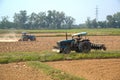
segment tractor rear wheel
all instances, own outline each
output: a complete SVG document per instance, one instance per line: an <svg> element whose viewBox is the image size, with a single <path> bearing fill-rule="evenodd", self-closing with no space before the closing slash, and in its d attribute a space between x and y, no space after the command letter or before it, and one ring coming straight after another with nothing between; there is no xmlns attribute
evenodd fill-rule
<svg viewBox="0 0 120 80"><path fill-rule="evenodd" d="M81 50L81 49L78 48L74 51L77 53L83 52Z"/></svg>
<svg viewBox="0 0 120 80"><path fill-rule="evenodd" d="M91 48L91 43L88 41L83 41L85 42L81 42L79 46L80 51L86 53L90 52Z"/></svg>

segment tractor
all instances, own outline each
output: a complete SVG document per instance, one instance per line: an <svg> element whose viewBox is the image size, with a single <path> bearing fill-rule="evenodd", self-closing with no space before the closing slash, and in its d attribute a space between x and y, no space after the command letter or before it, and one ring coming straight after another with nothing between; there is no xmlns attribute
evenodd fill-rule
<svg viewBox="0 0 120 80"><path fill-rule="evenodd" d="M36 36L32 35L29 35L25 32L23 32L21 38L17 41L36 41Z"/></svg>
<svg viewBox="0 0 120 80"><path fill-rule="evenodd" d="M66 40L62 40L57 42L57 46L54 46L54 49L58 49L59 51L59 53L63 53L66 54L72 52L70 51L74 51L78 53L87 53L91 51L91 49L100 50L106 50L106 48L104 44L97 44L90 42L90 40L86 38L87 32L80 32L82 33L77 33L72 35L72 39L67 39L67 34L66 36Z"/></svg>

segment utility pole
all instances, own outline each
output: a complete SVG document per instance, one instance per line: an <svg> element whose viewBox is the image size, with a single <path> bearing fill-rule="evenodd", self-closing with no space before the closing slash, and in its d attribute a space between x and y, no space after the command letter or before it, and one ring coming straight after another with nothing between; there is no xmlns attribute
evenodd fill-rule
<svg viewBox="0 0 120 80"><path fill-rule="evenodd" d="M98 22L98 6L96 6L96 22Z"/></svg>

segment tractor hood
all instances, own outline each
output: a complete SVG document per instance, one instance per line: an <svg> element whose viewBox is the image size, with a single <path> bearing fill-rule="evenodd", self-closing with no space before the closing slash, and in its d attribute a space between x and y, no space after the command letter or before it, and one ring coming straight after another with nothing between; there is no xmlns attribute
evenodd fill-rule
<svg viewBox="0 0 120 80"><path fill-rule="evenodd" d="M58 49L59 48L65 48L67 46L65 45L70 45L73 40L74 42L74 39L69 39L71 40L62 40L57 42Z"/></svg>
<svg viewBox="0 0 120 80"><path fill-rule="evenodd" d="M71 40L63 40L56 42L59 43L72 43L70 42L74 41L74 39L69 39Z"/></svg>

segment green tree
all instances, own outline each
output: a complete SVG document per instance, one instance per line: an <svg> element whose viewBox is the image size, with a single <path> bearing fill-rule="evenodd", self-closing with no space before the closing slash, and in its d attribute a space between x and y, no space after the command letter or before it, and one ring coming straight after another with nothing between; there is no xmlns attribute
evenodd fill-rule
<svg viewBox="0 0 120 80"><path fill-rule="evenodd" d="M112 15L108 15L107 18L107 27L110 27L111 28L115 26L115 21L113 16Z"/></svg>
<svg viewBox="0 0 120 80"><path fill-rule="evenodd" d="M42 12L38 13L38 18L37 16L36 23L38 24L38 28L46 28L47 24L46 17L46 13L45 12Z"/></svg>
<svg viewBox="0 0 120 80"><path fill-rule="evenodd" d="M64 26L68 28L71 29L73 24L75 20L75 19L70 16L66 16L65 21L65 25L67 26Z"/></svg>
<svg viewBox="0 0 120 80"><path fill-rule="evenodd" d="M52 11L50 10L48 10L47 13L48 14L46 18L47 23L47 27L50 28L52 27L53 18L52 15Z"/></svg>
<svg viewBox="0 0 120 80"><path fill-rule="evenodd" d="M113 15L115 22L115 28L120 28L120 12L117 13Z"/></svg>
<svg viewBox="0 0 120 80"><path fill-rule="evenodd" d="M98 28L98 22L97 24L96 19L93 19L92 22L92 28Z"/></svg>
<svg viewBox="0 0 120 80"><path fill-rule="evenodd" d="M30 16L28 16L28 28L31 29L36 29L37 27L37 21L38 15L37 14L33 12L33 14L32 12Z"/></svg>
<svg viewBox="0 0 120 80"><path fill-rule="evenodd" d="M107 28L106 21L98 21L98 24L99 28Z"/></svg>
<svg viewBox="0 0 120 80"><path fill-rule="evenodd" d="M52 10L48 10L47 13L43 12L40 12L37 14L33 12L32 14L28 15L27 16L27 12L26 10L22 10L18 13L15 13L13 19L14 17L14 21L12 22L8 21L7 17L4 17L0 23L0 28L6 28L4 27L8 28L12 27L20 29L39 29L43 28L56 29L67 28L71 28L74 23L75 19L70 16L66 16L64 12L60 12L55 10L50 11Z"/></svg>
<svg viewBox="0 0 120 80"><path fill-rule="evenodd" d="M60 29L62 28L63 24L65 24L65 18L66 20L65 16L65 13L63 12L59 12L55 10L51 11L50 9L48 12L47 19L47 21L49 28ZM69 20L71 20L70 18ZM69 22L69 24L70 24L70 23Z"/></svg>
<svg viewBox="0 0 120 80"><path fill-rule="evenodd" d="M28 17L27 18L27 14L26 10L21 10L20 13L15 13L14 16L14 23L20 28L26 28L27 19Z"/></svg>
<svg viewBox="0 0 120 80"><path fill-rule="evenodd" d="M3 15L2 20L0 23L0 28L2 29L6 29L15 28L15 24L14 23L9 21L8 18L10 17L6 16L4 16Z"/></svg>
<svg viewBox="0 0 120 80"><path fill-rule="evenodd" d="M60 29L62 28L62 24L64 23L65 18L65 14L62 12L58 12L57 11L55 20L57 28Z"/></svg>
<svg viewBox="0 0 120 80"><path fill-rule="evenodd" d="M92 24L90 18L90 17L88 17L86 22L86 26L89 28L93 27L92 26Z"/></svg>

